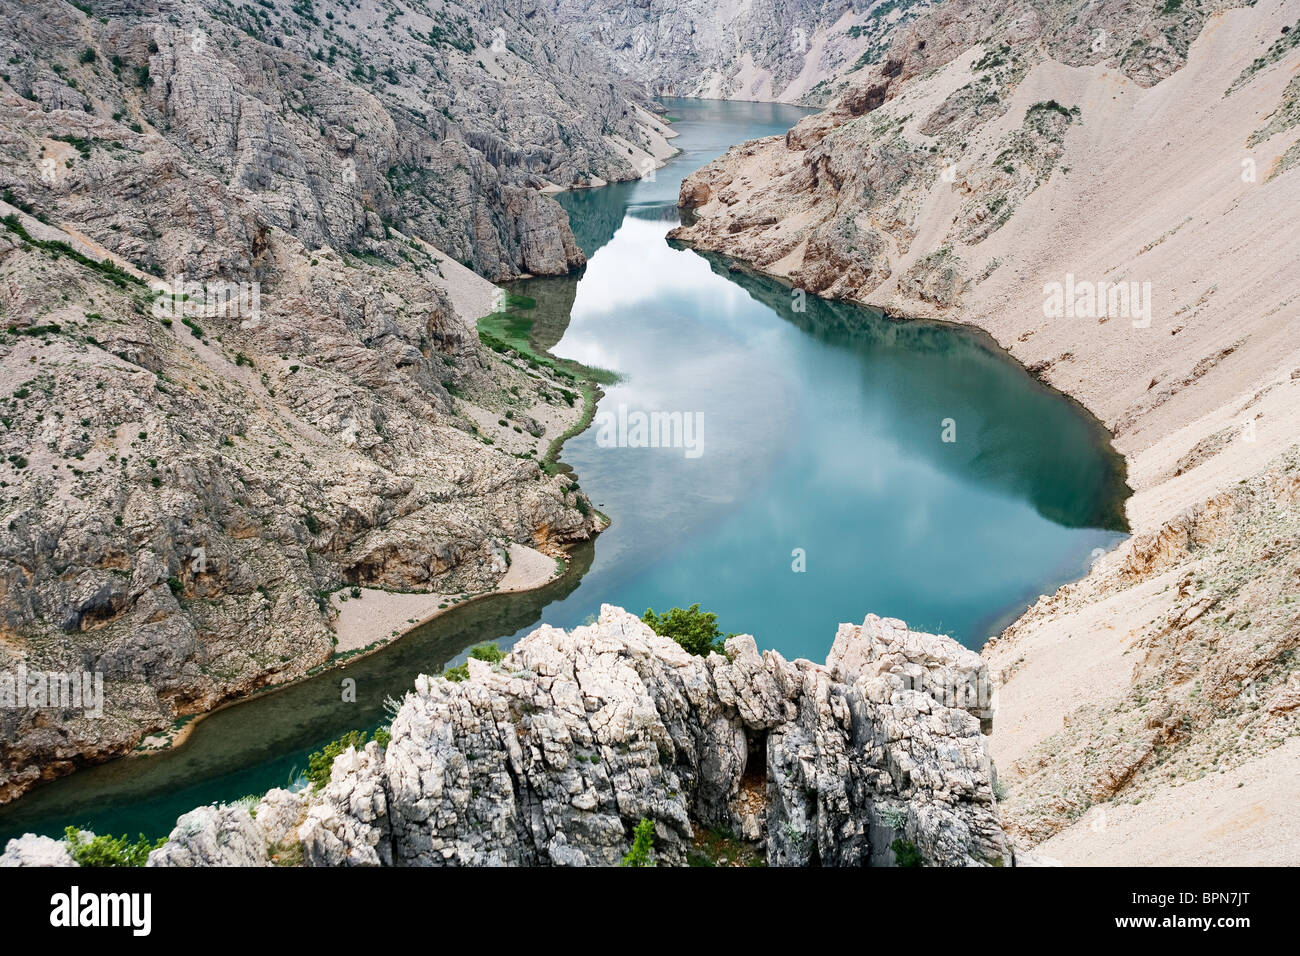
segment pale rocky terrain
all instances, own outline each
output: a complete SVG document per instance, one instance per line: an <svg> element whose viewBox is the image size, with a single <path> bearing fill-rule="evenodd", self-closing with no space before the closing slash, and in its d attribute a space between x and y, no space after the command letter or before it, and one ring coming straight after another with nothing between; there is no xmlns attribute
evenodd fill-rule
<svg viewBox="0 0 1300 956"><path fill-rule="evenodd" d="M981 730L988 709L977 688L989 686L985 662L949 638L912 632L900 621L869 616L861 626L841 625L825 666L759 651L747 634L727 639L725 655L693 656L622 609L604 606L596 623L567 632L544 625L520 641L499 665L471 659L466 681L421 676L397 709L386 748L373 741L336 757L329 783L319 790L273 790L259 800L197 809L181 817L165 845L150 854L149 866L278 865L614 865L627 853L638 821L654 822L656 864L685 864L701 828L733 830L771 865L894 865L897 846L911 844L925 865L1000 866L1034 861L1015 852L1000 826L991 765ZM30 836L8 842L0 866L71 864L62 841Z"/></svg>
<svg viewBox="0 0 1300 956"><path fill-rule="evenodd" d="M222 256L192 240L196 227L233 235L247 249L248 213L299 238L310 250L325 246L377 255L394 229L428 242L450 257L493 279L530 274L561 274L583 262L563 212L544 190L638 177L663 157L666 128L635 85L613 77L601 56L576 47L564 29L495 0L475 5L397 0L330 0L293 4L286 0L169 0L97 4L104 17L90 17L63 0L0 3L8 130L19 131L23 111L42 110L70 145L15 157L37 171L47 153L59 160L54 186L88 201L106 198L86 188L93 182L118 200L114 207L71 209L72 195L61 200L98 242L154 273L200 276L246 269L248 254ZM63 161L83 145L90 146L80 168L64 168Z"/></svg>
<svg viewBox="0 0 1300 956"><path fill-rule="evenodd" d="M933 0L798 0L789 3L782 0L678 0L667 4L627 3L622 0L544 0L549 13L589 45L604 52L615 67L633 81L643 83L656 94L756 101L773 101L821 105L851 81L850 77L880 63L895 30L917 18Z"/></svg>
<svg viewBox="0 0 1300 956"><path fill-rule="evenodd" d="M769 862L886 862L900 833L932 863L1024 863L1029 845L1069 863L1294 863L1298 608L1300 341L1300 0L1177 0L1139 9L1118 0L916 4L627 8L569 0L521 13L503 4L96 2L93 18L71 3L0 0L0 396L0 596L0 666L105 672L108 717L0 712L0 801L84 763L129 751L144 735L269 683L297 678L372 635L340 623L340 611L397 590L377 639L450 599L505 586L519 545L552 558L601 523L567 476L547 477L536 460L577 415L553 376L480 347L472 320L498 302L487 277L564 273L583 260L551 191L634 176L670 154L669 132L636 90L832 103L786 135L737 147L683 184L682 202L697 218L676 237L740 259L814 293L986 328L1038 376L1076 397L1108 426L1129 463L1131 539L1081 581L1043 599L984 652L1002 687L987 760L979 713L933 705L924 677L934 662L895 655L893 678L846 662L863 635L842 631L827 667L757 653L740 638L726 658L683 658L620 611L574 633L539 631L497 669L476 661L464 685L428 679L404 702L390 747L345 755L321 795L274 791L254 807L200 808L187 816L154 862L616 862L641 814L654 818L663 862L683 861L692 829L725 826L762 842ZM162 321L153 290L185 279L259 282L261 315ZM1046 315L1044 285L1068 280L1150 282L1152 317ZM11 843L6 860L63 861L61 843ZM868 619L867 646L913 640ZM793 57L789 32L807 19L809 49ZM471 805L492 834L462 825Z"/></svg>
<svg viewBox="0 0 1300 956"><path fill-rule="evenodd" d="M1129 464L1131 539L1082 581L1044 598L983 653L1003 682L992 752L1008 793L1003 818L1018 840L1075 863L1298 862L1291 791L1249 782L1280 779L1294 763L1300 634L1300 525L1295 506L1300 428L1300 132L1300 1L1262 0L1249 6L1185 3L1136 12L1118 4L944 3L897 34L882 66L787 135L740 145L684 182L681 201L695 216L675 237L741 259L812 293L870 303L894 313L978 324L1045 381L1076 397L1108 426ZM1048 285L1070 281L1150 283L1151 320L1103 310L1075 317L1048 315Z"/></svg>
<svg viewBox="0 0 1300 956"><path fill-rule="evenodd" d="M470 595L421 591L395 592L376 588L359 587L335 591L331 597L338 616L334 619L335 652L340 653L369 649L432 619L455 604L470 599ZM519 542L511 542L502 555L509 567L490 590L474 596L532 590L545 584L560 574L557 559Z"/></svg>
<svg viewBox="0 0 1300 956"><path fill-rule="evenodd" d="M499 5L371 3L96 2L94 17L60 0L0 3L0 422L0 670L102 671L107 709L102 720L54 710L0 711L0 802L40 781L131 750L145 736L266 684L299 678L335 655L391 636L390 615L338 634L339 590L400 591L443 599L509 586L511 548L525 546L551 561L603 525L571 476L548 476L537 459L582 413L551 373L480 347L474 319L501 306L489 278L567 271L583 261L553 188L636 176L668 154L667 132L639 94L548 22ZM261 307L254 313L205 308L189 283L256 283Z"/></svg>

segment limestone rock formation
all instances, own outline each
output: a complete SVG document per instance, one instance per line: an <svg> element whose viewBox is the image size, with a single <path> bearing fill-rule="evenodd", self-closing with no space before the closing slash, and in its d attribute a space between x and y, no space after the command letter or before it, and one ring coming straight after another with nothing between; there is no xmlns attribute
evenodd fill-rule
<svg viewBox="0 0 1300 956"><path fill-rule="evenodd" d="M180 817L166 844L150 854L148 865L187 867L222 865L243 866L265 865L268 860L267 843L247 805L235 804L221 807L200 807Z"/></svg>
<svg viewBox="0 0 1300 956"><path fill-rule="evenodd" d="M79 223L95 241L152 272L195 276L247 271L259 230L274 225L306 244L381 256L394 229L419 237L494 280L524 273L561 274L583 262L561 208L537 188L636 178L665 154L664 126L637 87L607 73L602 56L581 49L555 24L503 2L426 4L407 1L360 9L339 0L232 5L213 0L99 5L94 17L61 0L5 1L0 12L8 26L0 46L7 63L1 121L8 134L11 167L3 186L42 207L60 192L61 215L80 198ZM32 135L22 135L23 116L42 112L71 163L50 144L44 156L32 156ZM204 247L229 230L238 248Z"/></svg>
<svg viewBox="0 0 1300 956"><path fill-rule="evenodd" d="M33 834L27 834L21 837L9 840L4 851L0 856L0 867L74 867L79 865L72 858L64 841Z"/></svg>
<svg viewBox="0 0 1300 956"><path fill-rule="evenodd" d="M932 312L949 312L967 289L993 272L996 262L976 277L965 271L966 252L1002 228L1063 162L1068 128L1086 121L1065 83L1060 97L1025 103L1015 94L1031 75L1059 64L1116 71L1142 87L1160 82L1184 65L1191 43L1212 12L1235 4L1207 4L1185 11L1175 5L1153 13L1117 2L1091 5L1081 12L1071 3L1040 4L1011 0L990 4L961 0L912 10L917 20L896 25L886 34L880 55L839 83L826 109L802 120L784 136L736 145L724 156L692 174L682 185L679 205L694 213L671 237L745 260L821 296L879 302L894 300ZM955 192L960 200L951 222L939 222L935 196ZM925 248L911 248L918 235L924 236ZM896 110L881 108L903 95Z"/></svg>
<svg viewBox="0 0 1300 956"><path fill-rule="evenodd" d="M1010 865L1014 854L1001 829L981 723L981 702L952 693L988 678L979 658L949 639L907 631L904 622L869 616L861 627L842 626L825 666L757 650L752 636L731 637L725 655L692 656L624 610L605 605L596 623L566 632L545 625L526 637L497 665L471 659L465 682L422 676L400 706L385 750L373 741L336 758L329 784L314 794L272 791L255 806L203 807L181 818L166 845L151 854L150 865L266 864L273 858L312 865L615 865L627 851L637 821L654 821L656 860L663 865L686 863L696 828L728 828L759 842L772 865L891 865L903 847L929 865Z"/></svg>

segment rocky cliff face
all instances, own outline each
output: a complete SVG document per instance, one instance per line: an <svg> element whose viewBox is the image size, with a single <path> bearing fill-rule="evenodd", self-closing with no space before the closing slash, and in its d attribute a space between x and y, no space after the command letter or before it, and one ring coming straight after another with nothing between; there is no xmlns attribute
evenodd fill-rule
<svg viewBox="0 0 1300 956"><path fill-rule="evenodd" d="M553 17L595 47L605 50L615 68L659 94L713 98L822 104L847 82L844 77L866 70L881 61L895 31L932 5L930 0L805 0L792 3L769 0L742 3L687 0L665 4L623 3L616 0L546 0Z"/></svg>
<svg viewBox="0 0 1300 956"><path fill-rule="evenodd" d="M567 632L544 626L521 641L498 666L471 659L466 682L420 677L397 713L386 750L374 743L336 758L330 783L317 793L273 791L256 805L200 808L181 818L166 845L151 854L150 865L267 865L272 857L314 865L614 865L628 852L633 827L643 818L654 822L657 863L685 864L699 829L728 828L759 844L770 865L890 865L915 851L926 865L1010 865L1014 857L1001 829L980 719L988 720L988 675L981 658L950 639L910 632L902 622L869 616L861 626L841 626L825 666L759 651L749 635L729 638L725 656L694 657L623 610L605 606L596 623ZM36 865L59 859L59 843L29 837L9 844L3 863Z"/></svg>
<svg viewBox="0 0 1300 956"><path fill-rule="evenodd" d="M695 212L694 222L672 234L701 248L740 257L822 296L880 302L895 294L898 300L946 310L1001 264L993 260L977 273L967 259L983 260L981 244L1010 220L1023 203L1050 179L1066 153L1066 133L1084 120L1074 94L1026 102L1022 88L1051 88L1047 75L1061 62L1104 74L1113 71L1142 86L1157 83L1180 67L1209 10L1199 5L1193 14L1169 10L1156 18L1113 4L1079 16L1072 5L1013 2L995 4L949 3L924 12L916 24L895 30L880 64L861 74L825 111L804 119L784 136L739 145L683 182L680 205ZM951 196L952 221L935 223L933 193ZM913 251L913 242L924 232L923 245Z"/></svg>
<svg viewBox="0 0 1300 956"><path fill-rule="evenodd" d="M679 202L692 213L675 238L746 261L811 293L869 303L897 315L921 315L981 325L1038 376L1078 398L1111 428L1135 489L1127 516L1138 535L1083 582L1045 600L987 651L1005 678L1002 727L992 744L1010 791L1007 818L1031 843L1060 833L1073 861L1225 863L1261 858L1257 849L1288 841L1289 813L1264 799L1246 825L1252 836L1174 849L1168 837L1233 799L1211 782L1239 769L1243 780L1287 777L1283 744L1294 737L1294 611L1283 595L1296 566L1291 506L1300 418L1300 278L1291 265L1300 255L1291 225L1300 214L1295 70L1300 66L1300 3L1275 0L1237 9L1234 4L1169 4L1153 9L1108 4L944 2L895 35L883 63L786 135L740 145L684 181ZM1134 807L1123 832L1067 834L1108 805ZM1070 309L1054 308L1052 295L1069 287Z"/></svg>
<svg viewBox="0 0 1300 956"><path fill-rule="evenodd" d="M652 119L620 81L594 80L595 66L540 20L490 4L471 14L450 3L432 15L426 5L103 3L2 3L0 110L0 365L0 504L0 669L103 674L105 716L92 719L76 708L0 709L0 801L42 780L133 748L144 734L266 684L301 676L334 653L332 591L348 585L457 594L490 590L502 577L512 541L553 553L594 533L600 521L572 480L545 475L537 458L579 416L570 382L480 347L472 319L491 310L494 289L454 260L491 275L564 271L583 260L560 208L536 187L634 175L644 147L664 152Z"/></svg>
<svg viewBox="0 0 1300 956"><path fill-rule="evenodd" d="M200 253L174 232L210 216L212 230L239 229L231 207L243 207L261 223L288 231L306 245L373 254L394 228L418 236L489 278L564 272L583 261L561 209L537 189L637 177L665 153L662 125L633 85L611 76L602 59L578 48L550 21L506 4L306 2L224 3L195 0L93 3L88 14L61 0L0 4L8 28L0 44L11 111L57 113L64 138L91 146L79 170L58 169L58 186L101 206L79 218L98 242L154 272L200 274L247 264ZM101 183L120 204L113 216L90 184ZM21 178L41 185L39 158L31 156Z"/></svg>
<svg viewBox="0 0 1300 956"><path fill-rule="evenodd" d="M513 540L550 551L594 533L598 519L567 476L547 477L537 458L580 411L565 400L566 383L480 348L473 327L453 311L439 285L438 264L428 253L409 263L368 266L330 251L309 253L293 238L269 228L260 240L261 312L250 328L237 316L157 318L148 288L74 259L73 238L15 212L0 246L7 330L0 338L4 388L4 526L0 530L0 565L4 602L0 668L104 674L106 715L95 720L70 710L4 710L0 715L5 795L14 796L37 780L134 746L141 734L269 682L298 677L333 653L331 591L351 585L453 594L491 589L506 571L504 552ZM536 437L494 425L506 415L535 424Z"/></svg>

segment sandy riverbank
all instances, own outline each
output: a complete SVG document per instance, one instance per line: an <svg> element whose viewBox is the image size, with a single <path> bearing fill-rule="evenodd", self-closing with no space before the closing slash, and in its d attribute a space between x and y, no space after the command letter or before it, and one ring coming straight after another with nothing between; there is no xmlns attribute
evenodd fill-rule
<svg viewBox="0 0 1300 956"><path fill-rule="evenodd" d="M338 612L336 624L336 655L384 645L465 601L490 595L535 589L544 585L560 575L558 560L524 544L512 543L509 548L510 566L495 589L477 594L457 594L394 592L371 588L359 588L360 597L352 597L350 588L335 592L331 599Z"/></svg>

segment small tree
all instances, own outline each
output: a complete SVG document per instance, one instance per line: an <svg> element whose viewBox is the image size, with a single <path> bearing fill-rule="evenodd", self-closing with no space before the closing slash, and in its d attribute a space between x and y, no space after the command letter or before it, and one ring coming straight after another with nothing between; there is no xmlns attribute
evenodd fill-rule
<svg viewBox="0 0 1300 956"><path fill-rule="evenodd" d="M355 730L347 733L343 737L328 744L320 751L313 752L308 758L307 779L316 791L323 788L330 782L332 768L335 758L353 747L359 751L364 748L367 737L367 731Z"/></svg>
<svg viewBox="0 0 1300 956"><path fill-rule="evenodd" d="M723 653L725 639L717 624L717 616L713 612L700 612L700 606L697 602L685 610L676 606L662 616L648 608L641 619L657 633L671 638L690 653L700 656L706 656L711 652Z"/></svg>
<svg viewBox="0 0 1300 956"><path fill-rule="evenodd" d="M634 828L634 836L632 845L628 853L624 857L620 865L627 867L651 867L656 865L653 858L654 834L655 829L653 821L643 817Z"/></svg>
<svg viewBox="0 0 1300 956"><path fill-rule="evenodd" d="M506 655L495 643L483 643L472 648L469 652L468 657L494 664L503 660ZM448 667L443 670L442 676L454 682L459 682L468 679L468 664L464 663L453 667Z"/></svg>

